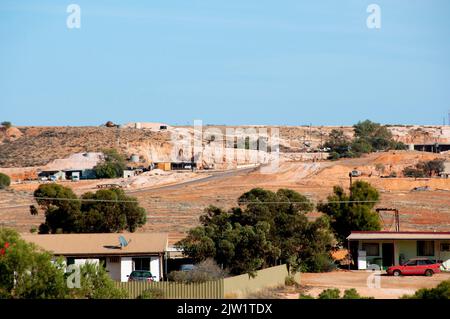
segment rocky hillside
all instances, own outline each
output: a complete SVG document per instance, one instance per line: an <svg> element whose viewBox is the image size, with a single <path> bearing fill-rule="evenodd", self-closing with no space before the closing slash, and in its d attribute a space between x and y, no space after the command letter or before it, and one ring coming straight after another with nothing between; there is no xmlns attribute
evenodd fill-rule
<svg viewBox="0 0 450 319"><path fill-rule="evenodd" d="M126 153L129 148L135 145L141 145L149 142L160 147L170 139L169 134L162 132L155 132L130 128L124 129L101 127L27 127L18 129L21 133L20 137L11 139L4 134L0 138L0 167L16 167L37 166L44 165L55 159L68 157L72 154L82 152L96 152L106 148L116 148Z"/></svg>
<svg viewBox="0 0 450 319"><path fill-rule="evenodd" d="M176 140L179 135L193 135L193 127L167 127L167 130L148 129L145 122L138 126L129 125L121 127L13 127L8 129L0 128L0 168L17 167L42 166L56 159L66 158L75 153L86 152L97 152L107 148L115 148L128 155L136 154L146 161L168 161L173 151L183 160L190 159L192 155L192 145L177 146L175 150L171 140ZM238 128L253 129L254 134L261 134L265 131L272 136L274 128L278 130L278 138L276 138L280 145L280 150L286 154L298 152L306 152L318 147L325 141L332 129L342 129L350 138L353 134L352 127L310 126L290 126L274 127L252 126L242 126ZM450 126L388 126L396 140L409 144L436 143L450 143ZM213 163L220 165L221 159L211 159L215 156L205 151L211 141L206 130L226 132L227 126L205 126L203 134L203 160L206 164Z"/></svg>

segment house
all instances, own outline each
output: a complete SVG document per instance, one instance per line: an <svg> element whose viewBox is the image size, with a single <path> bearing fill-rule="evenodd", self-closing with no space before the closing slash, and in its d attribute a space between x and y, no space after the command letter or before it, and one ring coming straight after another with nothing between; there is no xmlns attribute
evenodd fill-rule
<svg viewBox="0 0 450 319"><path fill-rule="evenodd" d="M78 179L76 180L83 179L95 179L96 177L95 171L92 169L81 169L75 168L77 169L68 169L64 170L66 180L71 180Z"/></svg>
<svg viewBox="0 0 450 319"><path fill-rule="evenodd" d="M440 174L441 177L444 178L449 178L450 176L450 161L445 161L444 164L444 169Z"/></svg>
<svg viewBox="0 0 450 319"><path fill-rule="evenodd" d="M394 265L400 265L409 259L413 258L424 257L442 262L445 268L450 270L450 232L400 232L378 231L352 231L347 238L349 242L349 249L353 258L354 262L358 269L368 269L371 265L376 264L384 268Z"/></svg>
<svg viewBox="0 0 450 319"><path fill-rule="evenodd" d="M66 175L64 171L60 170L45 170L38 173L38 179L43 180L64 180L66 179Z"/></svg>
<svg viewBox="0 0 450 319"><path fill-rule="evenodd" d="M22 236L23 239L40 247L45 250L50 252L56 256L63 256L67 265L73 264L80 265L86 263L97 263L102 262L112 279L123 282L128 281L128 277L133 270L149 270L158 282L164 275L164 259L168 243L168 233L128 233L124 234L112 233L94 233L92 234L51 234L45 235L27 234ZM118 237L122 237L120 241ZM124 246L124 238L126 242Z"/></svg>

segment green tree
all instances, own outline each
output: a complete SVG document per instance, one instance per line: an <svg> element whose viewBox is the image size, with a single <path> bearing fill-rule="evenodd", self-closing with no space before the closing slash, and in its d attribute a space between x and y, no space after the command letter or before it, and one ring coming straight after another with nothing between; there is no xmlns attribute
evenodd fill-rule
<svg viewBox="0 0 450 319"><path fill-rule="evenodd" d="M10 186L11 181L9 176L3 173L0 173L0 189L4 189Z"/></svg>
<svg viewBox="0 0 450 319"><path fill-rule="evenodd" d="M105 190L99 190L95 193L89 192L82 195L82 202L81 209L82 213L80 221L82 232L100 233L109 232L118 232L126 229L131 232L144 225L146 221L146 213L144 208L140 207L136 198L125 195L124 191L120 189L109 189Z"/></svg>
<svg viewBox="0 0 450 319"><path fill-rule="evenodd" d="M133 232L139 227L145 224L146 220L146 213L144 209L140 207L136 198L128 196L120 189L99 190L95 193L89 192L82 195L80 200L73 192L70 188L62 186L58 184L41 184L34 193L35 198L40 207L45 211L46 220L39 228L41 233L94 233L98 232L102 233L117 232L125 230Z"/></svg>
<svg viewBox="0 0 450 319"><path fill-rule="evenodd" d="M11 229L4 228L0 228L0 298L15 298L38 299L65 298L68 292L64 276L63 267L62 263L59 261L52 263L52 257L49 253L40 251L33 245L22 240L17 232Z"/></svg>
<svg viewBox="0 0 450 319"><path fill-rule="evenodd" d="M341 242L345 242L348 235L353 231L362 231L381 230L381 225L380 218L373 208L379 200L379 194L377 190L367 182L361 181L357 181L352 184L351 188L350 195L346 194L342 187L336 185L333 190L333 195L328 196L328 202L318 204L318 210L326 214L330 219L331 226L334 231L335 235Z"/></svg>
<svg viewBox="0 0 450 319"><path fill-rule="evenodd" d="M394 141L392 134L387 127L369 120L364 120L366 121L359 122L353 126L355 135L355 142L362 143L366 145L360 150L365 150L360 153L367 153L376 150L402 149L406 149L406 147L403 143Z"/></svg>
<svg viewBox="0 0 450 319"><path fill-rule="evenodd" d="M117 150L113 149L107 149L103 151L104 157L104 161L103 161L95 166L94 170L98 178L117 178L123 176L123 172L126 168L126 161L124 156L120 154Z"/></svg>
<svg viewBox="0 0 450 319"><path fill-rule="evenodd" d="M258 269L275 265L281 262L288 263L293 271L303 270L312 271L318 271L329 270L331 262L329 256L328 251L333 239L326 219L320 218L313 222L307 221L306 212L311 211L313 207L312 203L304 196L294 191L286 189L281 189L276 192L256 188L242 195L238 200L239 206L226 211L213 206L206 209L205 214L200 217L201 226L191 229L185 239L178 243L184 250L187 255L199 261L209 258L214 258L218 264L222 265L234 274L251 273Z"/></svg>
<svg viewBox="0 0 450 319"><path fill-rule="evenodd" d="M12 127L12 123L9 121L4 121L0 123L2 124L1 125L7 129L10 129L8 128Z"/></svg>
<svg viewBox="0 0 450 319"><path fill-rule="evenodd" d="M333 129L330 133L324 145L325 148L330 148L332 152L330 154L330 159L338 159L341 157L352 157L350 152L351 146L351 139L345 135L343 130Z"/></svg>
<svg viewBox="0 0 450 319"><path fill-rule="evenodd" d="M40 233L56 233L63 232L67 233L78 232L80 231L79 224L81 217L81 203L75 193L70 188L62 186L58 184L53 183L51 184L42 184L34 191L34 196L38 204L45 212L45 223L41 224L40 229Z"/></svg>

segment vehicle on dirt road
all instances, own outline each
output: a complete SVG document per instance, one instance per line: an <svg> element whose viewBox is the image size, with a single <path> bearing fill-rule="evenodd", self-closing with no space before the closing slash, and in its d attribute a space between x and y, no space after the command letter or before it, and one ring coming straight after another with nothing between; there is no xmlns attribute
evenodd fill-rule
<svg viewBox="0 0 450 319"><path fill-rule="evenodd" d="M387 269L387 274L395 276L408 275L420 275L431 276L436 273L439 273L440 271L441 264L435 261L431 260L427 258L414 258L416 259L411 259L402 265L392 266Z"/></svg>

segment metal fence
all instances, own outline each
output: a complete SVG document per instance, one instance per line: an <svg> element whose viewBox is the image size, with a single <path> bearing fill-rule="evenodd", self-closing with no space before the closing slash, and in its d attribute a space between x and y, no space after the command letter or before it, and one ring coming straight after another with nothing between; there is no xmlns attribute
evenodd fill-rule
<svg viewBox="0 0 450 319"><path fill-rule="evenodd" d="M247 275L236 276L214 281L210 281L202 283L195 283L187 284L175 282L115 282L116 287L125 289L128 292L129 298L136 298L146 290L152 288L159 289L163 294L163 298L168 299L212 299L235 298L239 298L251 293L267 287L272 287L284 284L285 279L289 274L286 265L281 265L257 271L256 277L251 277ZM300 280L300 273L297 273L294 277L298 283Z"/></svg>
<svg viewBox="0 0 450 319"><path fill-rule="evenodd" d="M173 282L115 282L116 287L125 289L128 292L129 298L136 298L148 289L160 289L163 293L163 298L168 299L220 299L224 298L224 287L223 280L217 280L215 281L210 281L202 283L194 283L188 284Z"/></svg>

